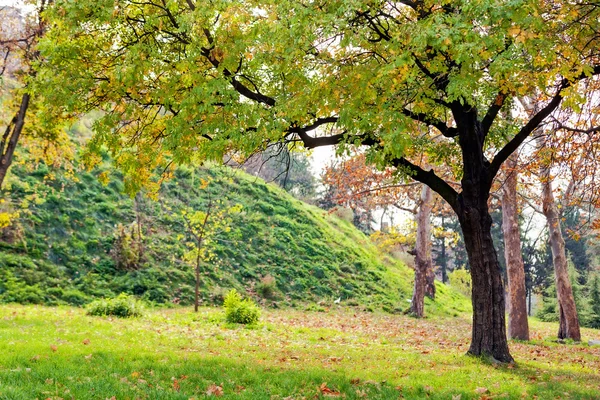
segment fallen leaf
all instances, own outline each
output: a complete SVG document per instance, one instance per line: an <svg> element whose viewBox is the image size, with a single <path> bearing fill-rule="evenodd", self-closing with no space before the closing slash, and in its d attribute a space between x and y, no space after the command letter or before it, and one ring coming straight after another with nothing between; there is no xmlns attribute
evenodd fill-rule
<svg viewBox="0 0 600 400"><path fill-rule="evenodd" d="M211 384L208 388L206 392L206 395L209 396L213 395L216 396L223 396L223 388L220 386L213 384Z"/></svg>
<svg viewBox="0 0 600 400"><path fill-rule="evenodd" d="M59 348L55 345L51 345L50 348L53 352L56 352L58 349Z"/></svg>
<svg viewBox="0 0 600 400"><path fill-rule="evenodd" d="M488 392L488 389L484 387L480 387L475 389L475 392L479 394L483 394Z"/></svg>
<svg viewBox="0 0 600 400"><path fill-rule="evenodd" d="M323 382L319 388L319 390L324 396L329 397L337 397L342 396L340 392L335 390L328 387L326 382Z"/></svg>
<svg viewBox="0 0 600 400"><path fill-rule="evenodd" d="M84 339L82 343L85 345L89 345L90 344L90 340L87 338L85 339Z"/></svg>

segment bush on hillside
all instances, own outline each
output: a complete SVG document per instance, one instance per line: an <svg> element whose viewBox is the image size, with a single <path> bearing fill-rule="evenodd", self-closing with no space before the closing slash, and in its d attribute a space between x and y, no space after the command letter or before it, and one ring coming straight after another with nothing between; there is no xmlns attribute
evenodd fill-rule
<svg viewBox="0 0 600 400"><path fill-rule="evenodd" d="M114 316L122 318L138 317L143 315L143 303L132 296L124 294L122 294L112 299L103 299L94 301L87 306L87 315L98 316Z"/></svg>
<svg viewBox="0 0 600 400"><path fill-rule="evenodd" d="M448 276L450 285L456 289L464 295L470 297L472 292L471 287L471 277L469 272L465 269L458 269L451 272Z"/></svg>
<svg viewBox="0 0 600 400"><path fill-rule="evenodd" d="M224 304L226 321L231 323L246 324L253 324L257 323L260 317L260 310L256 304L250 299L242 299L240 294L233 288L227 295L224 300Z"/></svg>
<svg viewBox="0 0 600 400"><path fill-rule="evenodd" d="M277 298L277 284L275 278L271 275L265 275L260 281L255 288L258 295L265 299L272 300Z"/></svg>

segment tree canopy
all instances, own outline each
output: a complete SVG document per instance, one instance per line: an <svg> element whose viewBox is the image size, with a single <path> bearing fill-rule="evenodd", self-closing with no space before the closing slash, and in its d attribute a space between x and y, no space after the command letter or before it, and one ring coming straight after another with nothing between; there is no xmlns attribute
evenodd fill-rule
<svg viewBox="0 0 600 400"><path fill-rule="evenodd" d="M464 1L443 3L423 1L343 1L313 2L253 0L249 1L211 1L196 8L194 1L59 1L51 12L54 24L42 48L49 64L39 85L51 89L50 102L66 106L66 112L78 112L97 107L107 112L97 124L95 145L108 144L134 179L134 188L144 183L156 166L202 159L221 159L224 154L233 151L248 154L272 141L301 140L307 147L343 143L371 145L371 159L380 164L410 165L408 159L426 151L438 164L459 158L457 109L470 108L481 124L482 146L498 155L492 161L494 174L506 157L566 96L571 105L585 100L573 87L574 81L598 72L598 8L591 4L527 1ZM501 109L508 109L512 97L536 94L542 106L530 124L500 127L495 118Z"/></svg>

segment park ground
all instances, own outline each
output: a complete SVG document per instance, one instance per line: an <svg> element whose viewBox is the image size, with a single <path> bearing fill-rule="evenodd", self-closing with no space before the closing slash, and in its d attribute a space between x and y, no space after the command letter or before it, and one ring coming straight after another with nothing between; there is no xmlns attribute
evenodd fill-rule
<svg viewBox="0 0 600 400"><path fill-rule="evenodd" d="M285 309L264 311L260 323L253 327L225 324L220 308L202 308L198 314L187 308L148 310L143 318L127 319L88 316L80 308L4 305L0 309L0 399L110 399L200 399L212 397L250 399L304 399L327 398L366 399L488 399L511 398L554 399L600 399L600 346L591 347L586 344L588 339L600 339L600 330L583 329L584 344L555 343L557 324L532 321L532 340L528 343L511 341L510 348L517 362L513 365L501 365L465 355L470 341L470 322L468 316L419 320L399 315L356 312L346 309L330 309L320 313Z"/></svg>

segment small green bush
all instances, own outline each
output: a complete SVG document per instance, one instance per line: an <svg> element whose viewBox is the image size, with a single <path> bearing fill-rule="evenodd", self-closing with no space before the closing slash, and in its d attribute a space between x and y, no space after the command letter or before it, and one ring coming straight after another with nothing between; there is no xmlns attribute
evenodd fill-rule
<svg viewBox="0 0 600 400"><path fill-rule="evenodd" d="M242 299L240 294L233 288L227 295L224 300L225 316L227 322L242 324L252 324L257 323L260 317L260 310L256 304L250 299Z"/></svg>
<svg viewBox="0 0 600 400"><path fill-rule="evenodd" d="M143 316L143 303L132 296L124 294L122 294L112 299L105 299L97 300L89 304L87 308L87 314L94 316L114 316L122 318L135 317Z"/></svg>

